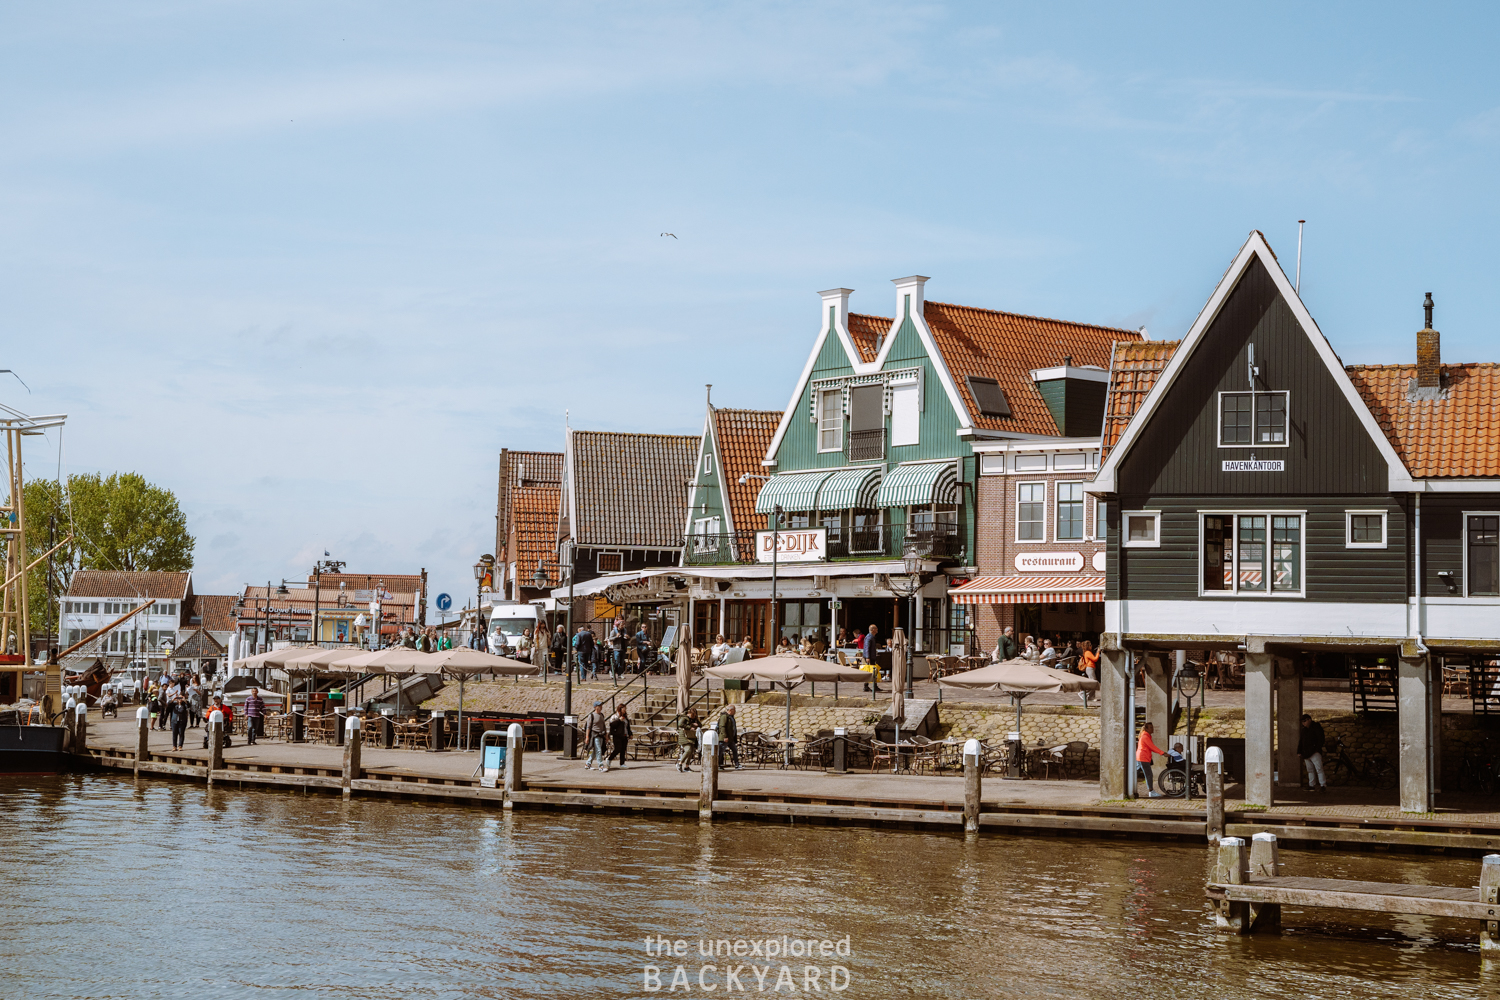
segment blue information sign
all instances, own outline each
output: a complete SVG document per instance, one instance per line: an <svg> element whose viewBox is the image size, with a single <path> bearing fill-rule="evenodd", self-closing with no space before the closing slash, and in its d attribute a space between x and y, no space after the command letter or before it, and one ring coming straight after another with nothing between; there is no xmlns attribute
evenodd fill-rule
<svg viewBox="0 0 1500 1000"><path fill-rule="evenodd" d="M452 599L450 595L446 593L442 593L436 596L435 605L439 611L446 612L450 610L452 606Z"/></svg>

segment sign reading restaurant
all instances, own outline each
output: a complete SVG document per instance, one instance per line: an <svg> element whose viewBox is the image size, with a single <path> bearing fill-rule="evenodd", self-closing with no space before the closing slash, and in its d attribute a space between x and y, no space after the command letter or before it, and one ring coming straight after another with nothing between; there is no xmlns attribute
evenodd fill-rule
<svg viewBox="0 0 1500 1000"><path fill-rule="evenodd" d="M780 562L798 562L821 561L826 558L826 528L774 531L758 531L756 537L756 557L758 562L769 563L774 560Z"/></svg>
<svg viewBox="0 0 1500 1000"><path fill-rule="evenodd" d="M1075 552L1041 552L1019 554L1014 557L1015 570L1023 572L1071 572L1081 570L1086 562L1082 554Z"/></svg>

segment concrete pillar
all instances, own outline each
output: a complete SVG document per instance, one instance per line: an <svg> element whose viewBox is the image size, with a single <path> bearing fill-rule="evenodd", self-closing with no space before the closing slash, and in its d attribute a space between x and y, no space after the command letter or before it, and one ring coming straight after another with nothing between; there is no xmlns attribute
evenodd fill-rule
<svg viewBox="0 0 1500 1000"><path fill-rule="evenodd" d="M141 764L149 758L149 752L150 712L147 706L138 707L136 715L138 729L135 759L135 773L139 775Z"/></svg>
<svg viewBox="0 0 1500 1000"><path fill-rule="evenodd" d="M223 770L224 766L223 753L223 711L213 710L209 716L207 731L209 753L207 767L207 783L213 785L215 772Z"/></svg>
<svg viewBox="0 0 1500 1000"><path fill-rule="evenodd" d="M1220 747L1209 747L1205 754L1206 815L1207 837L1210 844L1217 844L1223 839L1225 831L1223 752Z"/></svg>
<svg viewBox="0 0 1500 1000"><path fill-rule="evenodd" d="M75 710L74 738L73 751L78 754L86 754L88 750L87 740L88 736L88 719L86 703L79 703Z"/></svg>
<svg viewBox="0 0 1500 1000"><path fill-rule="evenodd" d="M1429 676L1431 685L1428 701L1431 709L1431 716L1428 729L1430 744L1429 763L1432 791L1435 795L1442 792L1443 705L1442 660L1432 656Z"/></svg>
<svg viewBox="0 0 1500 1000"><path fill-rule="evenodd" d="M1399 741L1398 764L1401 811L1425 813L1432 810L1432 780L1429 731L1432 715L1429 700L1434 694L1428 656L1423 655L1416 657L1401 656L1398 667L1398 729Z"/></svg>
<svg viewBox="0 0 1500 1000"><path fill-rule="evenodd" d="M1251 637L1247 642L1245 677L1245 729L1246 733L1245 786L1246 804L1268 806L1273 805L1274 793L1272 782L1274 767L1274 667L1272 655L1264 650L1264 641Z"/></svg>
<svg viewBox="0 0 1500 1000"><path fill-rule="evenodd" d="M719 735L714 729L706 729L701 732L701 765L700 806L699 817L701 823L711 823L713 818L713 804L717 796L718 768L718 751Z"/></svg>
<svg viewBox="0 0 1500 1000"><path fill-rule="evenodd" d="M1100 730L1100 797L1105 800L1118 800L1126 797L1130 752L1129 742L1131 722L1127 717L1128 694L1133 684L1131 654L1119 646L1117 634L1105 634L1101 645Z"/></svg>
<svg viewBox="0 0 1500 1000"><path fill-rule="evenodd" d="M343 770L341 782L342 795L346 800L352 796L352 781L362 778L361 758L362 740L362 719L356 715L346 720L346 735L344 747Z"/></svg>
<svg viewBox="0 0 1500 1000"><path fill-rule="evenodd" d="M1236 837L1224 837L1219 843L1213 882L1220 885L1243 885L1249 882L1249 853L1244 839ZM1249 903L1218 900L1215 904L1216 928L1223 933L1245 934L1250 930Z"/></svg>
<svg viewBox="0 0 1500 1000"><path fill-rule="evenodd" d="M1481 921L1480 939L1482 971L1494 971L1500 968L1500 921L1494 920ZM1491 905L1500 903L1500 854L1490 854L1483 857L1480 886L1480 902Z"/></svg>
<svg viewBox="0 0 1500 1000"><path fill-rule="evenodd" d="M524 734L522 726L518 723L512 723L507 730L504 782L505 793L503 809L512 809L514 805L512 796L516 792L524 790Z"/></svg>
<svg viewBox="0 0 1500 1000"><path fill-rule="evenodd" d="M1295 662L1288 657L1273 657L1276 679L1276 768L1279 786L1294 788L1299 786L1302 767L1297 752L1297 745L1300 735L1300 718L1302 714L1302 678Z"/></svg>
<svg viewBox="0 0 1500 1000"><path fill-rule="evenodd" d="M1267 832L1253 834L1250 847L1249 868L1251 877L1256 879L1275 877L1280 874L1279 851L1276 835ZM1250 904L1249 911L1249 923L1251 932L1279 932L1281 928L1281 905L1272 903Z"/></svg>
<svg viewBox="0 0 1500 1000"><path fill-rule="evenodd" d="M982 792L982 749L978 739L970 739L964 744L962 757L965 787L964 798L964 827L966 835L979 833L979 820Z"/></svg>
<svg viewBox="0 0 1500 1000"><path fill-rule="evenodd" d="M1150 652L1145 655L1145 675L1144 679L1146 710L1145 721L1152 724L1157 745L1165 749L1170 749L1170 738L1172 731L1170 720L1171 696L1171 654L1163 652Z"/></svg>

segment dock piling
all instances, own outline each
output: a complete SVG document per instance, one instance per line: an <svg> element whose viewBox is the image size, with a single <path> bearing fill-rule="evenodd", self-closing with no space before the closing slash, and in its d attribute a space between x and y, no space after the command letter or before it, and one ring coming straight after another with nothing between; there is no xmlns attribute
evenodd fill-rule
<svg viewBox="0 0 1500 1000"><path fill-rule="evenodd" d="M1481 920L1480 943L1482 969L1489 971L1500 971L1500 920ZM1480 902L1486 904L1500 903L1500 854L1488 854L1483 857L1480 884Z"/></svg>
<svg viewBox="0 0 1500 1000"><path fill-rule="evenodd" d="M1251 876L1260 878L1275 877L1280 874L1279 849L1276 835L1268 832L1256 832L1251 839L1249 863ZM1249 908L1249 932L1256 933L1264 931L1279 932L1281 928L1281 905L1276 903L1250 903Z"/></svg>
<svg viewBox="0 0 1500 1000"><path fill-rule="evenodd" d="M1217 860L1214 882L1223 885L1246 885L1250 879L1250 859L1245 840L1238 837L1224 837L1219 840ZM1215 900L1215 919L1217 929L1222 933L1245 934L1250 930L1249 903L1227 900Z"/></svg>
<svg viewBox="0 0 1500 1000"><path fill-rule="evenodd" d="M1223 774L1224 757L1222 749L1218 747L1209 747L1205 754L1205 777L1207 805L1206 812L1207 840L1211 844L1219 843L1223 839L1225 831L1224 785Z"/></svg>
<svg viewBox="0 0 1500 1000"><path fill-rule="evenodd" d="M832 752L833 756L832 767L833 773L842 774L847 773L847 730L843 727L836 727L834 731L834 738Z"/></svg>
<svg viewBox="0 0 1500 1000"><path fill-rule="evenodd" d="M971 738L964 744L962 757L964 777L964 828L966 835L977 835L979 831L979 818L982 788L981 765L981 745L979 741Z"/></svg>
<svg viewBox="0 0 1500 1000"><path fill-rule="evenodd" d="M136 714L138 730L135 760L135 775L139 777L141 765L149 756L150 709L143 706L138 708Z"/></svg>
<svg viewBox="0 0 1500 1000"><path fill-rule="evenodd" d="M86 754L88 750L87 741L88 724L87 703L80 703L75 710L75 718L73 752L80 754Z"/></svg>
<svg viewBox="0 0 1500 1000"><path fill-rule="evenodd" d="M362 719L356 715L346 719L346 734L341 785L342 795L346 800L352 796L352 781L362 778L361 761L362 729Z"/></svg>
<svg viewBox="0 0 1500 1000"><path fill-rule="evenodd" d="M64 749L73 752L77 752L78 748L75 729L76 718L75 716L76 702L70 695L64 705L63 718L63 726L65 730Z"/></svg>
<svg viewBox="0 0 1500 1000"><path fill-rule="evenodd" d="M514 808L513 794L524 790L524 732L520 723L513 723L507 728L505 770L504 774L505 786L504 809L510 810Z"/></svg>
<svg viewBox="0 0 1500 1000"><path fill-rule="evenodd" d="M219 710L215 710L210 713L207 730L209 753L206 779L210 787L214 782L215 772L222 771L224 767L223 748L223 713Z"/></svg>
<svg viewBox="0 0 1500 1000"><path fill-rule="evenodd" d="M715 730L705 729L701 734L701 777L699 811L700 823L713 823L713 805L717 794L719 733Z"/></svg>
<svg viewBox="0 0 1500 1000"><path fill-rule="evenodd" d="M439 752L445 750L444 741L445 713L441 711L433 711L429 719L428 746L429 752Z"/></svg>

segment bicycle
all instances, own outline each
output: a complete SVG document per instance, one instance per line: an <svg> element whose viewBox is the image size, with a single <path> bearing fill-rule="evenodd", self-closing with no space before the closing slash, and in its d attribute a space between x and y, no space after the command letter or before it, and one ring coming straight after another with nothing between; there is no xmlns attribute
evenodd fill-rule
<svg viewBox="0 0 1500 1000"><path fill-rule="evenodd" d="M1497 787L1497 764L1487 745L1483 751L1472 751L1460 759L1456 777L1456 791L1474 793L1493 794Z"/></svg>
<svg viewBox="0 0 1500 1000"><path fill-rule="evenodd" d="M1361 765L1356 765L1341 738L1335 735L1332 741L1332 749L1325 754L1325 775L1329 786L1342 786L1352 782L1369 785L1376 788L1390 788L1395 786L1399 777L1396 767L1384 756L1372 755Z"/></svg>

